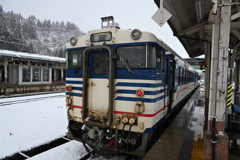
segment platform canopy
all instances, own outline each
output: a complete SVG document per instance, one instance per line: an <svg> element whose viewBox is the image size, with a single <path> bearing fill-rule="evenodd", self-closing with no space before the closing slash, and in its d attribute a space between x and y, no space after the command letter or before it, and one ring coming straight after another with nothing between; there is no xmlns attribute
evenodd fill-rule
<svg viewBox="0 0 240 160"><path fill-rule="evenodd" d="M163 6L166 10L172 14L172 17L167 22L171 28L174 33L174 36L176 36L182 44L190 57L195 57L206 54L206 47L205 43L211 43L212 25L213 18L212 13L212 0L163 0ZM231 20L233 19L231 23L230 43L229 48L233 49L238 44L240 43L240 7L239 0L232 0ZM154 0L155 4L159 7L159 0Z"/></svg>

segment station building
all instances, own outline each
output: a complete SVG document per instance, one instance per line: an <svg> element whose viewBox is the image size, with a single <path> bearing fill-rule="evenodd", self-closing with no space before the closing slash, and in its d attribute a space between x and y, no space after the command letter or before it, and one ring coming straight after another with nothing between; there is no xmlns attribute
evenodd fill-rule
<svg viewBox="0 0 240 160"><path fill-rule="evenodd" d="M65 70L66 62L65 58L54 57L42 55L26 53L6 50L0 50L0 94L6 95L19 93L36 92L55 90L65 90Z"/></svg>

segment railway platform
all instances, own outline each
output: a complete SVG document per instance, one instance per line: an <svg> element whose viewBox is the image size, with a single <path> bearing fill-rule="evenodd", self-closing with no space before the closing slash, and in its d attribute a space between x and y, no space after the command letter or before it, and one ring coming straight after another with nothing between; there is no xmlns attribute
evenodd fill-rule
<svg viewBox="0 0 240 160"><path fill-rule="evenodd" d="M160 159L175 160L185 160L189 159L198 160L203 159L203 136L204 114L204 106L202 101L200 97L200 88L195 92L182 109L167 128L145 156L142 160L156 160Z"/></svg>

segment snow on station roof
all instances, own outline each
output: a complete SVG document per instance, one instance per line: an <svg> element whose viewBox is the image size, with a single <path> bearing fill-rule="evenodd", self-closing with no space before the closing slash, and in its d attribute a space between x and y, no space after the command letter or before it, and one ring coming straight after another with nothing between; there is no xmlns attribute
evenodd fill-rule
<svg viewBox="0 0 240 160"><path fill-rule="evenodd" d="M0 58L2 57L13 58L29 60L35 60L40 61L55 62L62 63L66 63L66 58L62 58L50 56L36 54L26 53L14 51L4 50L0 50Z"/></svg>

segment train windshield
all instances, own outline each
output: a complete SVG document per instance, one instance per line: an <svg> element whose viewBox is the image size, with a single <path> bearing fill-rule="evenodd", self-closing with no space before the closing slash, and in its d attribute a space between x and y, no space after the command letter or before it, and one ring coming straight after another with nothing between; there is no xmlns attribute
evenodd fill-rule
<svg viewBox="0 0 240 160"><path fill-rule="evenodd" d="M69 50L68 52L67 61L67 65L68 69L77 69L82 68L82 63L83 51L85 50L81 49L77 49L79 50Z"/></svg>
<svg viewBox="0 0 240 160"><path fill-rule="evenodd" d="M156 68L156 47L152 45L140 45L138 46L128 46L120 47L117 49L117 53L119 57L119 59L117 62L117 67L120 68L126 68L126 67L121 59L122 59L132 68L139 68L137 69L144 68Z"/></svg>

